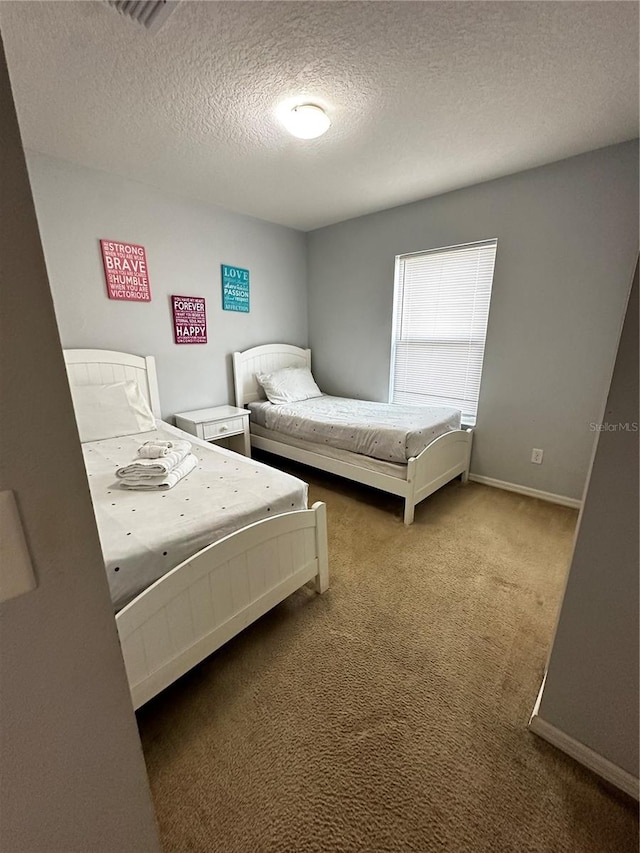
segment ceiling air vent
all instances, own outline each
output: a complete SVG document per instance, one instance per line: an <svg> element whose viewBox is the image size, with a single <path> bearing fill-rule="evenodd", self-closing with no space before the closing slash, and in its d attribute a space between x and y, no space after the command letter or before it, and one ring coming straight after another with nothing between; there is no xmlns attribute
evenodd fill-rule
<svg viewBox="0 0 640 853"><path fill-rule="evenodd" d="M141 24L151 32L157 32L174 10L180 0L105 0L108 4L116 9L123 15Z"/></svg>

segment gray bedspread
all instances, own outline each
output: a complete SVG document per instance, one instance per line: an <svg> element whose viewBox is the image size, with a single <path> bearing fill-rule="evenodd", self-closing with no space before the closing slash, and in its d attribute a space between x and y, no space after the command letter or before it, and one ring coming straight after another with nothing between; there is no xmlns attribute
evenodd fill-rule
<svg viewBox="0 0 640 853"><path fill-rule="evenodd" d="M461 427L461 414L459 410L443 407L422 407L380 403L324 395L316 398L294 403L274 405L268 402L249 403L252 420L262 427L313 442L328 445L383 460L403 463L417 455L428 445L442 434Z"/></svg>

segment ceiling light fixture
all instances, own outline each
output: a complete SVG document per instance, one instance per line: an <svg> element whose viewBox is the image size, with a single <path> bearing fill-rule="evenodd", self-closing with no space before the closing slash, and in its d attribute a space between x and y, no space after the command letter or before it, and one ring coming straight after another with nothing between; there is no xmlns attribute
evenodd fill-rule
<svg viewBox="0 0 640 853"><path fill-rule="evenodd" d="M330 119L321 107L313 104L306 103L294 107L282 115L282 122L290 133L298 138L305 139L311 139L319 137L327 131L331 124Z"/></svg>

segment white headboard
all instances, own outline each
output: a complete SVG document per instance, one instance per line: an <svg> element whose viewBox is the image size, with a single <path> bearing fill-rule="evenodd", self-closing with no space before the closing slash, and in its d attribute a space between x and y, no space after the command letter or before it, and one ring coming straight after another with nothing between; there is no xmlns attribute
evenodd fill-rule
<svg viewBox="0 0 640 853"><path fill-rule="evenodd" d="M268 373L286 367L311 368L311 350L285 344L269 344L256 347L240 352L234 352L233 357L235 398L237 406L243 407L248 403L266 398L255 378L256 373Z"/></svg>
<svg viewBox="0 0 640 853"><path fill-rule="evenodd" d="M161 417L155 360L152 356L143 357L115 351L72 349L63 351L70 385L89 385L106 384L130 379L136 381L153 414L157 418Z"/></svg>

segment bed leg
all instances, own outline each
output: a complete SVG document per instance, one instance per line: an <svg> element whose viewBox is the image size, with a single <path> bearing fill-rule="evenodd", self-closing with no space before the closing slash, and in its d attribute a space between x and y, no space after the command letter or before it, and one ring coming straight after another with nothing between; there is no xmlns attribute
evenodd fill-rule
<svg viewBox="0 0 640 853"><path fill-rule="evenodd" d="M404 525L408 526L412 524L414 520L414 516L415 506L409 499L405 499L404 518Z"/></svg>
<svg viewBox="0 0 640 853"><path fill-rule="evenodd" d="M315 578L315 589L318 594L321 594L328 590L329 586L328 553L326 506L323 502L315 502L311 508L315 511L316 525L316 544L318 564L318 572Z"/></svg>
<svg viewBox="0 0 640 853"><path fill-rule="evenodd" d="M469 479L469 475L471 455L473 434L473 429L467 429L466 431L468 440L468 444L466 460L466 468L462 474L461 479L462 484L468 483Z"/></svg>

